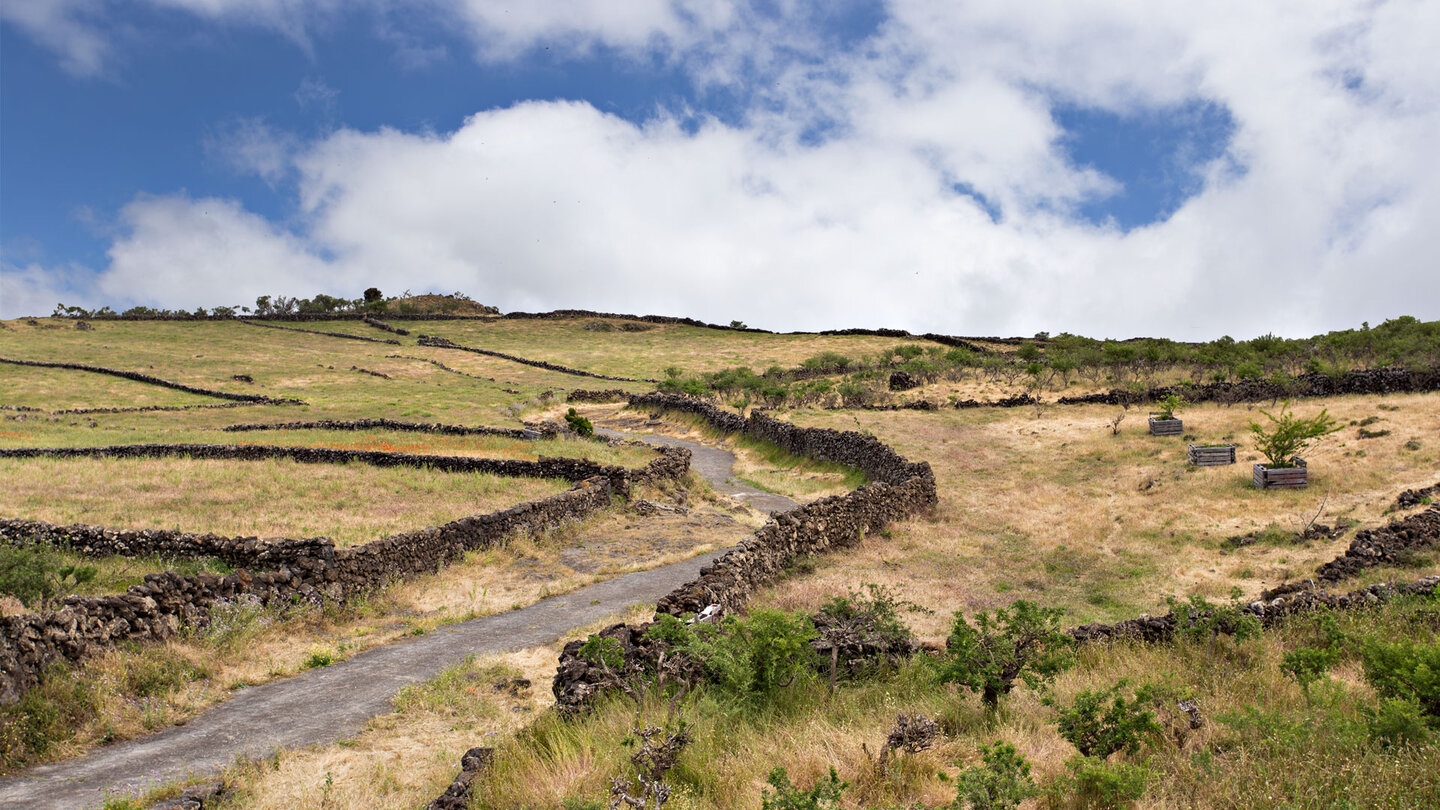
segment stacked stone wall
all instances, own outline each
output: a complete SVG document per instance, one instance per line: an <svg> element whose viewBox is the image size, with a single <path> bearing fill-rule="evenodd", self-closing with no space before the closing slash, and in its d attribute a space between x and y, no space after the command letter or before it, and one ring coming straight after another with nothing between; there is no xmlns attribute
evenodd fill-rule
<svg viewBox="0 0 1440 810"><path fill-rule="evenodd" d="M358 420L322 420L275 423L247 423L230 425L221 429L226 432L239 432L273 430L322 430L345 431L386 430L429 433L443 435L488 435L523 440L532 440L555 437L559 433L552 427L544 425L522 428L502 428L483 426L454 425L439 423L416 423L385 419L362 419Z"/></svg>
<svg viewBox="0 0 1440 810"><path fill-rule="evenodd" d="M422 346L460 350L503 359L525 365L571 375L620 382L642 382L653 383L658 381L652 379L617 377L590 372L544 361L533 360L505 353L459 345L443 337L424 335L420 335L417 343Z"/></svg>
<svg viewBox="0 0 1440 810"><path fill-rule="evenodd" d="M359 335L298 328L245 320L239 321L250 326L319 335L343 339L394 345L402 345L400 341L393 339L380 339Z"/></svg>
<svg viewBox="0 0 1440 810"><path fill-rule="evenodd" d="M197 387L169 381L139 373L88 365L56 362L34 361L0 358L0 363L25 366L76 370L113 376L190 393L231 400L237 402L267 404L293 404L302 405L309 404L302 400L275 398L262 395L233 393Z"/></svg>

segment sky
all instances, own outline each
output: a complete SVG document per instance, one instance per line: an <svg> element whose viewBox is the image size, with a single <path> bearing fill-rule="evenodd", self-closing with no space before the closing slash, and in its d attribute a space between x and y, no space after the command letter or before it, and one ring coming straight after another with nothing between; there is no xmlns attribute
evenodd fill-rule
<svg viewBox="0 0 1440 810"><path fill-rule="evenodd" d="M1081 334L1098 337L1304 336L1405 315L1440 318L1440 73L1432 54L1440 3L1412 0L1231 2L796 0L9 0L0 4L0 316L47 315L58 302L90 308L242 306L264 295L460 292L505 311L568 308L677 315L784 331L876 326L967 335Z"/></svg>

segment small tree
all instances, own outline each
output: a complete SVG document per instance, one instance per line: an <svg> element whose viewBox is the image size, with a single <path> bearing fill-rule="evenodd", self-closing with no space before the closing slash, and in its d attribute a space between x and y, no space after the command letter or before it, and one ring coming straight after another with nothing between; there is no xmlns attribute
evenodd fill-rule
<svg viewBox="0 0 1440 810"><path fill-rule="evenodd" d="M1157 418L1161 420L1171 420L1175 418L1175 414L1179 409L1188 404L1184 398L1178 395L1172 393L1165 396L1156 401L1156 406L1158 410Z"/></svg>
<svg viewBox="0 0 1440 810"><path fill-rule="evenodd" d="M1129 702L1123 693L1127 682L1122 680L1109 689L1092 691L1086 690L1077 693L1071 706L1065 707L1048 698L1044 702L1058 709L1057 727L1060 734L1074 745L1082 756L1104 758L1122 750L1131 754L1139 749L1144 735L1160 731L1153 714L1146 706L1152 698L1149 689L1141 688Z"/></svg>
<svg viewBox="0 0 1440 810"><path fill-rule="evenodd" d="M579 415L576 409L572 407L565 416L565 420L578 436L591 438L594 434L593 424L589 419Z"/></svg>
<svg viewBox="0 0 1440 810"><path fill-rule="evenodd" d="M1264 410L1259 411L1271 421L1268 427L1252 421L1248 426L1255 439L1256 448L1264 455L1272 468L1283 468L1292 466L1295 457L1322 437L1343 429L1325 408L1318 415L1308 418L1299 418L1289 411L1290 402L1286 401L1276 416Z"/></svg>
<svg viewBox="0 0 1440 810"><path fill-rule="evenodd" d="M976 614L974 628L966 621L962 612L956 612L945 654L940 665L939 678L942 683L953 683L982 695L982 699L988 708L995 709L1001 696L1010 693L1017 678L1036 690L1052 681L1057 674L1074 664L1071 639L1059 629L1059 623L1065 612L1063 608L1045 608L1027 600L1019 600L1009 607L996 610L993 617L987 611Z"/></svg>
<svg viewBox="0 0 1440 810"><path fill-rule="evenodd" d="M1030 775L1031 765L1009 743L997 742L992 746L982 746L980 750L983 764L971 767L961 772L956 779L957 795L954 803L950 807L956 810L1014 810L1026 799L1039 791Z"/></svg>
<svg viewBox="0 0 1440 810"><path fill-rule="evenodd" d="M363 295L364 303L368 305L380 302L383 298L383 294L378 288L372 287L364 290Z"/></svg>

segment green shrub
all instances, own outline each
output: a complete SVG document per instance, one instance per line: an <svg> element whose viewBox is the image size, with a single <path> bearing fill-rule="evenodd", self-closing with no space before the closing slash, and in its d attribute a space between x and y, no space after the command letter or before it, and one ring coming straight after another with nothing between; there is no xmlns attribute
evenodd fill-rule
<svg viewBox="0 0 1440 810"><path fill-rule="evenodd" d="M1440 642L1426 644L1402 641L1393 644L1371 639L1362 649L1362 661L1366 679L1381 696L1413 701L1430 719L1432 723L1440 721Z"/></svg>
<svg viewBox="0 0 1440 810"><path fill-rule="evenodd" d="M1193 593L1186 602L1181 602L1173 597L1167 597L1167 603L1176 619L1176 633L1179 637L1197 642L1207 642L1209 652L1213 653L1214 645L1219 635L1228 634L1238 641L1258 637L1261 631L1259 619L1243 610L1237 600L1228 605L1217 605L1209 602L1202 596Z"/></svg>
<svg viewBox="0 0 1440 810"><path fill-rule="evenodd" d="M1031 765L1009 743L997 742L993 745L980 747L982 764L965 769L955 779L957 791L956 800L949 806L955 810L1014 810L1026 799L1039 792L1030 774Z"/></svg>
<svg viewBox="0 0 1440 810"><path fill-rule="evenodd" d="M1059 709L1057 724L1060 735L1075 746L1082 756L1104 759L1117 752L1135 753L1140 747L1144 736L1161 731L1152 712L1146 706L1153 697L1145 687L1137 691L1133 699L1127 701L1123 692L1127 682L1122 680L1108 690L1082 691L1077 693L1071 706L1063 708L1047 697L1044 702Z"/></svg>
<svg viewBox="0 0 1440 810"><path fill-rule="evenodd" d="M571 407L564 418L567 423L575 433L582 437L592 437L594 433L593 423L587 418L580 416L575 408Z"/></svg>
<svg viewBox="0 0 1440 810"><path fill-rule="evenodd" d="M1284 653L1280 667L1282 672L1292 677L1298 682L1308 701L1310 700L1310 686L1324 675L1338 661L1339 653L1336 649L1301 648Z"/></svg>
<svg viewBox="0 0 1440 810"><path fill-rule="evenodd" d="M26 692L16 703L0 708L0 771L9 772L36 757L45 755L55 743L71 738L77 729L96 715L99 703L93 683L66 665L57 663L44 673L38 684Z"/></svg>
<svg viewBox="0 0 1440 810"><path fill-rule="evenodd" d="M1158 409L1158 418L1162 420L1170 420L1175 418L1175 413L1188 402L1181 396L1174 394L1169 394L1156 401L1156 406Z"/></svg>
<svg viewBox="0 0 1440 810"><path fill-rule="evenodd" d="M94 580L97 574L96 566L67 564L54 549L47 546L20 548L8 545L0 545L0 593L12 594L31 609L45 609L60 598L71 593L78 587Z"/></svg>
<svg viewBox="0 0 1440 810"><path fill-rule="evenodd" d="M776 790L773 795L768 789L762 794L762 810L833 810L838 807L842 792L849 784L839 781L837 771L832 767L827 778L820 779L807 791L801 791L790 782L786 769L778 766L772 770L767 779L767 783Z"/></svg>
<svg viewBox="0 0 1440 810"><path fill-rule="evenodd" d="M1124 762L1108 762L1102 758L1076 757L1066 763L1070 772L1047 785L1047 804L1052 807L1070 806L1103 810L1118 810L1139 799L1143 794L1152 775L1150 771L1140 766Z"/></svg>
<svg viewBox="0 0 1440 810"><path fill-rule="evenodd" d="M1064 608L1044 608L1026 600L1018 600L1011 606L996 610L993 617L987 612L977 613L974 628L965 619L963 613L956 612L938 674L941 683L952 683L981 694L986 707L995 708L1001 696L1010 693L1016 678L1036 689L1053 681L1056 674L1069 668L1074 662L1071 639L1058 628L1065 613Z"/></svg>
<svg viewBox="0 0 1440 810"><path fill-rule="evenodd" d="M738 696L769 696L799 679L810 676L815 669L816 657L810 642L818 636L809 616L770 609L755 609L745 618L726 617L722 623L691 625L669 616L660 616L647 632L648 636L664 642L671 651L685 656L701 665L707 680Z"/></svg>
<svg viewBox="0 0 1440 810"><path fill-rule="evenodd" d="M1289 412L1289 401L1282 405L1278 416L1263 410L1259 412L1270 420L1268 428L1256 422L1249 423L1249 429L1254 436L1256 449L1265 456L1270 467L1282 468L1291 466L1293 458L1324 436L1342 429L1341 425L1323 409L1316 416L1302 419Z"/></svg>
<svg viewBox="0 0 1440 810"><path fill-rule="evenodd" d="M1430 731L1427 727L1427 719L1420 707L1413 701L1400 698L1386 698L1381 700L1377 707L1364 709L1366 724L1371 739L1383 746L1411 744L1416 745L1424 744L1430 738Z"/></svg>

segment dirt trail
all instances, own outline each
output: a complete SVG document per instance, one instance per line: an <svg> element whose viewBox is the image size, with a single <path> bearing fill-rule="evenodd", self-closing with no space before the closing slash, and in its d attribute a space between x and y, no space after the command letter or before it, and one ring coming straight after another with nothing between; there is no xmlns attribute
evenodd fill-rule
<svg viewBox="0 0 1440 810"><path fill-rule="evenodd" d="M577 627L595 623L638 603L650 603L697 575L700 568L726 552L722 549L677 563L615 577L521 609L446 626L424 636L382 646L333 665L237 692L232 698L180 726L103 748L77 759L39 767L0 781L0 808L98 808L107 797L187 777L215 775L239 757L260 758L277 749L329 743L358 733L370 718L392 711L391 699L401 687L426 681L469 655L509 652L551 643ZM742 499L761 511L790 509L797 505L789 499L730 482L734 456L726 451L681 439L647 435L628 437L691 449L693 467L716 491Z"/></svg>

